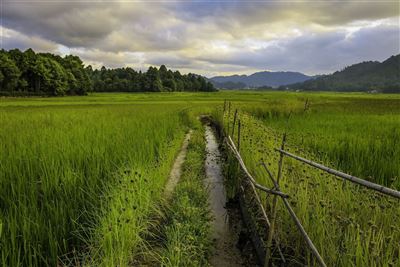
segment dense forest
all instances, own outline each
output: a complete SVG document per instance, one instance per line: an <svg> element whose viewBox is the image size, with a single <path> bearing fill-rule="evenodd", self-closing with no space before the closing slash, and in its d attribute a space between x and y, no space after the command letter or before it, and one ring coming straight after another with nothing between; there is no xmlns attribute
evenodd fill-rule
<svg viewBox="0 0 400 267"><path fill-rule="evenodd" d="M108 69L103 67L99 70L93 70L88 66L88 72L93 84L94 91L103 92L157 92L188 91L215 91L214 86L208 81L204 77L191 73L183 75L178 71L168 70L164 64L159 69L150 66L146 73L138 72L128 67L124 68Z"/></svg>
<svg viewBox="0 0 400 267"><path fill-rule="evenodd" d="M136 71L131 68L126 68L108 69L103 67L99 70L93 70L90 65L85 67L82 61L78 56L68 55L63 57L49 53L35 53L31 48L23 52L17 49L6 51L0 49L0 95L22 96L29 95L50 95L54 96L67 95L84 95L91 91L102 92L141 92L148 91L152 92L175 91L215 91L214 86L203 77L195 74L189 74L183 75L178 71L173 71L169 70L163 65L158 69L155 67L150 67L147 72Z"/></svg>
<svg viewBox="0 0 400 267"><path fill-rule="evenodd" d="M31 48L23 52L17 49L8 51L0 50L0 90L3 95L63 95L67 94L72 95L82 95L91 90L92 84L87 71L79 57L70 55L62 57L48 53L35 53Z"/></svg>
<svg viewBox="0 0 400 267"><path fill-rule="evenodd" d="M281 87L280 89L309 90L312 91L347 91L351 92L362 91L367 92L400 93L400 54L389 58L381 63L376 61L370 61L352 65L345 68L330 75L324 75L314 79L308 80L304 82Z"/></svg>

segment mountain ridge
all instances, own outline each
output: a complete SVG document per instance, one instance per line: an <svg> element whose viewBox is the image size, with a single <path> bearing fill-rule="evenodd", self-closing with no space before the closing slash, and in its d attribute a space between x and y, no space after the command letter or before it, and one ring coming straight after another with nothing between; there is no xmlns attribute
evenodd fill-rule
<svg viewBox="0 0 400 267"><path fill-rule="evenodd" d="M288 89L310 91L331 91L354 92L369 92L400 93L400 54L394 55L381 62L377 61L366 61L348 66L341 70L330 74L321 76L314 79L281 87L280 89Z"/></svg>
<svg viewBox="0 0 400 267"><path fill-rule="evenodd" d="M305 81L313 78L313 76L309 76L299 72L287 71L280 71L276 72L266 71L261 71L248 75L243 74L241 75L237 74L228 76L216 76L208 79L213 83L215 87L223 89L232 89L255 88L268 86L271 87L277 87L281 86Z"/></svg>

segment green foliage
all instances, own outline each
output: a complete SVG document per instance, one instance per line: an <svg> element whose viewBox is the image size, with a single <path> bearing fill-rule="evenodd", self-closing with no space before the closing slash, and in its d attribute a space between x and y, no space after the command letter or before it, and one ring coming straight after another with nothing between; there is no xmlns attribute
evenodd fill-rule
<svg viewBox="0 0 400 267"><path fill-rule="evenodd" d="M68 55L63 58L59 56L48 53L35 53L31 48L22 53L19 49L15 49L8 51L0 50L0 93L4 95L29 95L33 94L42 95L84 95L91 91L104 92L144 92L203 91L207 92L216 91L211 83L207 82L205 78L195 74L181 75L178 71L173 72L162 65L159 70L155 67L150 67L146 73L138 72L129 67L125 68L107 69L103 67L99 70L93 70L91 66L85 67L79 56Z"/></svg>
<svg viewBox="0 0 400 267"><path fill-rule="evenodd" d="M272 149L279 146L281 135L286 126L287 115L292 111L288 144L289 151L370 180L384 183L399 189L398 140L399 95L268 92L248 92L238 92L146 94L94 93L90 95L58 98L0 98L0 266L55 266L59 265L114 266L127 266L144 251L143 238L149 226L149 217L159 205L164 185L188 124L200 114L212 113L215 118L222 113L221 107L225 99L232 101L230 120L236 107L240 108L239 117L242 124L241 152L251 172L262 183L272 187L268 178L258 164L262 158L276 172L278 154ZM349 183L345 183L286 158L281 189L290 195L290 200L300 219L329 266L399 266L400 215L399 203ZM206 227L202 228L197 214L204 214L204 209L199 209L203 197L200 170L204 158L195 152L189 152L182 182L177 188L176 203L169 221L169 238L164 255L164 263L185 261L189 252L195 257L207 254ZM314 263L304 245L304 241L283 209L281 205L278 227L280 242L307 265ZM13 57L26 60L20 76L31 84L35 76L28 70L33 51L24 52L30 57L10 51ZM204 147L190 144L189 150L204 153ZM304 101L309 98L310 109L303 115ZM198 144L204 140L195 134L193 141ZM197 228L200 234L186 240ZM180 221L190 221L190 225L176 225ZM179 73L173 72L174 77L181 77ZM194 263L201 261L190 257ZM227 116L220 124L227 122Z"/></svg>
<svg viewBox="0 0 400 267"><path fill-rule="evenodd" d="M400 55L396 55L391 57L382 63L370 61L352 65L330 75L326 75L300 83L287 86L292 89L308 90L313 91L361 91L366 92L366 91L390 93L400 93Z"/></svg>
<svg viewBox="0 0 400 267"><path fill-rule="evenodd" d="M0 62L1 83L0 92L3 94L16 95L29 95L33 94L40 95L63 95L67 94L74 95L84 95L91 90L91 82L82 62L79 57L73 56L65 56L64 58L48 53L40 53L36 54L31 48L23 52L17 49L8 51L0 50L1 64Z"/></svg>
<svg viewBox="0 0 400 267"><path fill-rule="evenodd" d="M49 107L40 99L26 99L29 103L41 102L42 107L4 107L1 102L0 119L0 223L0 266L43 266L76 265L76 261L93 266L127 266L131 255L140 252L142 241L140 234L148 227L147 217L160 197L173 160L182 140L184 129L180 116L181 105L101 105L64 105ZM18 99L17 105L24 103L24 99ZM78 98L69 98L76 102Z"/></svg>
<svg viewBox="0 0 400 267"><path fill-rule="evenodd" d="M203 77L193 74L182 75L177 71L173 72L162 65L159 70L155 67L149 67L146 73L137 72L129 67L125 68L108 69L103 67L99 70L87 70L93 82L93 90L99 92L163 92L186 91L199 91L210 92L215 91L214 86Z"/></svg>
<svg viewBox="0 0 400 267"><path fill-rule="evenodd" d="M331 167L400 190L399 146L400 134L398 129L400 109L400 99L394 95L375 97L358 94L344 94L340 95L326 94L275 94L269 93L262 102L249 104L250 96L244 101L239 102L231 108L239 108L239 118L241 122L241 136L240 151L249 170L259 182L271 188L273 186L267 174L259 165L260 161L264 161L273 174L277 174L279 154L274 148L279 148L283 132L288 131L288 141L285 147L288 151ZM354 184L337 179L333 176L289 158L285 156L283 173L280 186L281 190L289 195L291 205L328 266L396 266L400 264L398 256L400 252L399 242L400 208L398 200L377 193ZM317 265L284 207L279 204L278 234L280 242L285 251L291 251L289 258L310 266ZM304 112L304 103L307 98L311 107ZM265 201L267 212L271 207L271 201ZM228 117L225 113L224 124L226 130ZM237 140L237 130L233 139ZM233 120L231 111L230 126ZM291 117L288 123L288 116L291 112Z"/></svg>
<svg viewBox="0 0 400 267"><path fill-rule="evenodd" d="M203 133L200 129L196 129L193 133L188 146L188 150L185 163L183 165L182 175L179 183L176 188L171 201L172 205L169 213L167 225L165 226L166 242L165 247L161 253L161 266L181 267L208 266L208 259L212 247L211 232L211 215L208 206L208 194L205 188L203 180L205 177L204 165L205 143Z"/></svg>
<svg viewBox="0 0 400 267"><path fill-rule="evenodd" d="M83 95L92 90L92 83L89 77L88 72L84 67L83 63L80 58L76 56L68 55L60 62L65 69L68 75L68 84L69 94L73 95L75 94L79 95Z"/></svg>
<svg viewBox="0 0 400 267"><path fill-rule="evenodd" d="M7 54L3 51L0 51L0 85L3 90L8 91L14 91L18 83L18 79L20 75L20 71L13 60L9 58Z"/></svg>

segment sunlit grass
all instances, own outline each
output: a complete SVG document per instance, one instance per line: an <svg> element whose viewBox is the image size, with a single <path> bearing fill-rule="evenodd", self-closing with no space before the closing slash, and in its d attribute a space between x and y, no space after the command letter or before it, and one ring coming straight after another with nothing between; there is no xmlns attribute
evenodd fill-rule
<svg viewBox="0 0 400 267"><path fill-rule="evenodd" d="M126 265L131 256L139 246L141 232L147 227L146 216L159 197L167 177L176 152L182 140L185 126L181 119L180 111L183 107L163 105L128 106L122 105L101 107L81 106L77 109L68 107L11 110L3 109L0 115L0 137L1 141L0 158L1 238L1 260L3 266L54 266L61 261L92 261L105 266Z"/></svg>
<svg viewBox="0 0 400 267"><path fill-rule="evenodd" d="M261 183L273 187L265 172L257 163L264 161L276 176L279 155L274 149L280 146L283 132L287 129L289 136L287 150L299 155L374 181L398 188L399 183L398 146L400 132L398 126L400 110L396 99L373 99L373 107L368 99L336 99L329 99L329 103L323 103L326 99L314 99L309 110L304 115L304 97L297 100L289 99L257 105L238 104L231 109L238 107L242 125L240 150L247 165ZM290 195L290 201L306 230L329 266L398 266L399 262L400 248L399 244L400 236L400 205L399 201L341 180L286 157L284 164L283 178L281 182L281 189ZM286 255L290 258L303 258L303 262L308 265L315 263L283 205L279 205L278 236L283 246L296 255ZM225 129L227 129L227 113L225 117ZM287 119L291 110L291 119ZM230 121L232 126L232 110Z"/></svg>
<svg viewBox="0 0 400 267"><path fill-rule="evenodd" d="M204 184L205 174L204 164L205 150L205 144L203 128L199 126L193 133L189 144L185 162L183 166L181 179L172 197L170 209L168 212L168 219L164 228L165 236L165 245L161 252L160 266L165 266L176 267L180 266L184 267L189 266L208 266L208 260L212 248L211 231L211 215L208 206L208 194Z"/></svg>
<svg viewBox="0 0 400 267"><path fill-rule="evenodd" d="M262 159L276 172L278 154L271 149L279 146L281 135L285 128L287 115L293 111L290 121L288 146L291 151L361 177L399 188L399 126L399 96L391 95L267 92L216 92L218 93L98 94L82 97L44 98L0 98L0 244L1 266L53 266L64 263L74 265L81 264L93 266L127 266L143 248L143 236L149 226L148 218L158 203L171 166L188 126L193 126L193 122L199 114L213 113L216 107L220 109L225 99L232 102L231 117L236 107L240 109L242 128L241 150L246 162L261 182L271 185L257 163ZM340 181L287 159L281 189L288 193L300 218L329 265L362 266L399 264L399 247L400 203ZM309 260L304 244L289 218L280 206L279 233L283 243L294 248L297 255ZM304 102L309 97L311 108L303 115Z"/></svg>

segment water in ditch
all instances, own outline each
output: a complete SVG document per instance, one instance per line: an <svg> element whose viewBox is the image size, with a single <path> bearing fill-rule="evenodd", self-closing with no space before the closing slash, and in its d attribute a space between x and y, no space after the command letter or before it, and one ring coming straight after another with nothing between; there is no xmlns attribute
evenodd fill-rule
<svg viewBox="0 0 400 267"><path fill-rule="evenodd" d="M244 266L240 250L236 247L237 239L237 234L233 228L231 221L228 215L228 211L225 207L226 203L226 197L224 185L224 181L222 171L220 164L220 153L217 140L211 127L206 125L206 149L207 155L205 164L206 176L205 182L209 190L209 199L210 205L214 219L213 224L213 237L215 241L215 250L210 260L211 266L227 266L231 267L240 266Z"/></svg>

